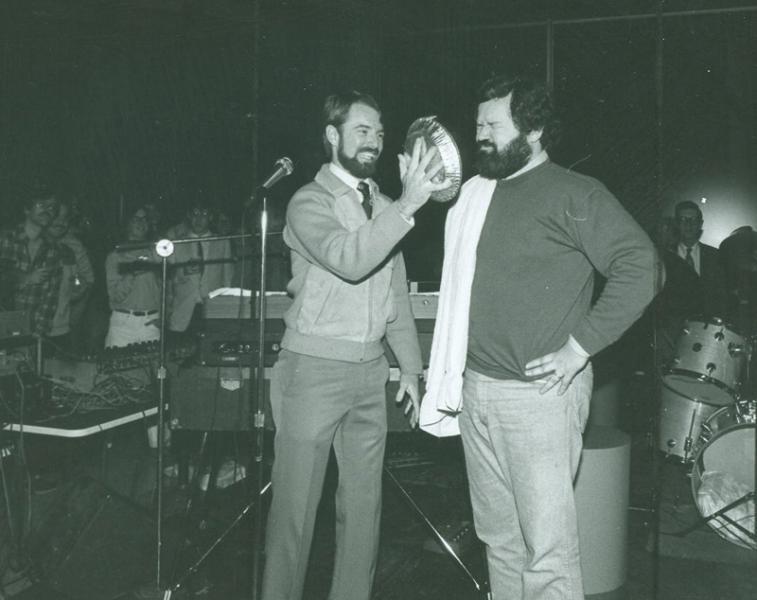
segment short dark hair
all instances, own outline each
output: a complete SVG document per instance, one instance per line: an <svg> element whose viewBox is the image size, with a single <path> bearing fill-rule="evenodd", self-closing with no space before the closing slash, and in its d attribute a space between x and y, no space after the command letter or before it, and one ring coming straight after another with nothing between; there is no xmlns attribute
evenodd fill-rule
<svg viewBox="0 0 757 600"><path fill-rule="evenodd" d="M322 139L324 150L329 158L331 157L331 146L327 139L325 130L328 125L332 125L338 128L345 122L350 109L354 104L363 104L375 110L380 113L381 110L375 98L369 94L355 90L349 90L335 93L328 96L324 103L322 115L323 122L322 133Z"/></svg>
<svg viewBox="0 0 757 600"><path fill-rule="evenodd" d="M703 220L703 215L701 210L699 206L695 202L686 200L676 203L674 210L674 214L677 215L682 210L691 209L689 210L694 210L698 213L699 221Z"/></svg>
<svg viewBox="0 0 757 600"><path fill-rule="evenodd" d="M510 107L513 120L519 132L525 134L535 131L542 130L541 145L545 150L557 144L561 133L560 123L555 111L551 93L545 84L534 79L520 76L498 75L489 79L479 88L478 99L479 104L496 99L502 99L512 94Z"/></svg>
<svg viewBox="0 0 757 600"><path fill-rule="evenodd" d="M27 184L23 193L23 207L26 209L31 209L36 202L44 200L53 199L57 201L58 197L53 188L47 181L38 180L34 180Z"/></svg>

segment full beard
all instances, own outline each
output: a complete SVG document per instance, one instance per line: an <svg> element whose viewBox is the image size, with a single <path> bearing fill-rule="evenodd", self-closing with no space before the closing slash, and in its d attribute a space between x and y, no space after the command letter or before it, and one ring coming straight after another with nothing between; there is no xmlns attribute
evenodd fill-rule
<svg viewBox="0 0 757 600"><path fill-rule="evenodd" d="M508 177L520 170L526 165L532 156L532 151L524 134L520 134L501 150L497 151L494 145L488 142L479 142L477 146L476 160L475 164L478 171L481 176L488 179L503 179Z"/></svg>
<svg viewBox="0 0 757 600"><path fill-rule="evenodd" d="M353 157L348 157L340 147L337 152L340 163L342 167L355 177L359 179L370 177L375 174L378 156L373 150L366 148L359 149ZM376 159L368 162L361 162L356 156L361 152L374 152Z"/></svg>

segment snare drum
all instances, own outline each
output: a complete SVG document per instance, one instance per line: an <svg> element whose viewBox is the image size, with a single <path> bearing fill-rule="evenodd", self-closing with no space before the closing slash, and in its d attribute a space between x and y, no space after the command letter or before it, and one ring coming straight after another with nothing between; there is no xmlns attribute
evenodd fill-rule
<svg viewBox="0 0 757 600"><path fill-rule="evenodd" d="M687 320L676 343L674 360L663 380L666 386L691 399L715 406L723 406L733 403L740 389L749 351L747 340L727 327L720 318L705 321Z"/></svg>
<svg viewBox="0 0 757 600"><path fill-rule="evenodd" d="M755 401L739 401L730 406L720 408L707 419L702 426L700 438L696 445L691 475L692 494L703 517L707 517L723 507L742 498L755 488ZM757 549L756 541L724 519L717 517L706 522L721 536L729 541L748 548ZM748 531L754 532L754 500L740 502L725 514Z"/></svg>

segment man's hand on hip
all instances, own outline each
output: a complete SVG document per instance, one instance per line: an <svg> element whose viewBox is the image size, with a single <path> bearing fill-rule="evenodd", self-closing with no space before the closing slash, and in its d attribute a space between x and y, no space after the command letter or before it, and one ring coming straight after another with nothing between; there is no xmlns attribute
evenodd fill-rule
<svg viewBox="0 0 757 600"><path fill-rule="evenodd" d="M559 350L531 361L527 364L525 373L527 377L538 377L547 376L544 384L539 390L542 395L559 384L558 395L563 395L570 385L575 377L588 363L589 357L578 353L568 341Z"/></svg>

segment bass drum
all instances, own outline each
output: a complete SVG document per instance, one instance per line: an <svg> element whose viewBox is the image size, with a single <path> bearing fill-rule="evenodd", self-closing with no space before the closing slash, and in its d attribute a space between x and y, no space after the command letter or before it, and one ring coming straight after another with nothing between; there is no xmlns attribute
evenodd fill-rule
<svg viewBox="0 0 757 600"><path fill-rule="evenodd" d="M755 401L739 401L733 405L721 408L711 415L702 426L702 431L697 445L691 473L692 494L701 514L705 518L732 503L737 503L724 514L738 526L721 517L710 519L707 523L724 539L746 548L757 549L757 543L754 538L755 516L755 499L745 500L746 495L754 490L755 482Z"/></svg>
<svg viewBox="0 0 757 600"><path fill-rule="evenodd" d="M658 449L668 457L684 462L688 462L692 460L695 454L697 441L700 437L702 426L706 420L720 408L691 398L689 398L664 384L661 388L661 396L658 435Z"/></svg>

